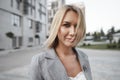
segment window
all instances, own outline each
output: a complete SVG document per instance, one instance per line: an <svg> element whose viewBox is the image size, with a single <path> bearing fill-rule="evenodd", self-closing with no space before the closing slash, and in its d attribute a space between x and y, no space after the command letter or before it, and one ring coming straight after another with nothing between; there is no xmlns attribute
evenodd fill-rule
<svg viewBox="0 0 120 80"><path fill-rule="evenodd" d="M29 37L29 42L33 42L33 38L31 37Z"/></svg>
<svg viewBox="0 0 120 80"><path fill-rule="evenodd" d="M42 19L42 15L46 15L46 10L45 6L40 3L39 4L39 8L38 12L39 12L40 19Z"/></svg>
<svg viewBox="0 0 120 80"><path fill-rule="evenodd" d="M52 23L53 18L51 18L53 17L49 18L49 22Z"/></svg>
<svg viewBox="0 0 120 80"><path fill-rule="evenodd" d="M11 0L10 4L12 8L14 8L20 10L21 6L22 0Z"/></svg>
<svg viewBox="0 0 120 80"><path fill-rule="evenodd" d="M30 15L34 15L35 11L35 0L28 0L24 2L24 9L25 13ZM26 5L26 6L25 7L25 5Z"/></svg>
<svg viewBox="0 0 120 80"><path fill-rule="evenodd" d="M51 10L48 10L48 15L51 16Z"/></svg>
<svg viewBox="0 0 120 80"><path fill-rule="evenodd" d="M51 6L52 9L55 7L54 2L53 2Z"/></svg>
<svg viewBox="0 0 120 80"><path fill-rule="evenodd" d="M40 32L42 29L42 23L38 22L36 22L36 32Z"/></svg>
<svg viewBox="0 0 120 80"><path fill-rule="evenodd" d="M32 0L31 5L31 15L34 15L35 13L35 2L37 1L33 0Z"/></svg>
<svg viewBox="0 0 120 80"><path fill-rule="evenodd" d="M23 4L24 8L23 7L24 14L28 14L28 10L29 6L28 0L24 0L23 2L24 6Z"/></svg>
<svg viewBox="0 0 120 80"><path fill-rule="evenodd" d="M39 6L39 10L38 10L40 18L41 20L42 16L42 4L40 2Z"/></svg>
<svg viewBox="0 0 120 80"><path fill-rule="evenodd" d="M14 37L13 36L12 43L13 48L16 48L17 44L17 39L18 38Z"/></svg>
<svg viewBox="0 0 120 80"><path fill-rule="evenodd" d="M11 7L13 7L13 0L11 0Z"/></svg>
<svg viewBox="0 0 120 80"><path fill-rule="evenodd" d="M32 20L28 19L28 25L31 30L32 28Z"/></svg>
<svg viewBox="0 0 120 80"><path fill-rule="evenodd" d="M56 1L54 1L51 6L52 9L56 8L57 6L58 8L58 2Z"/></svg>
<svg viewBox="0 0 120 80"><path fill-rule="evenodd" d="M19 37L19 46L22 46L22 37Z"/></svg>
<svg viewBox="0 0 120 80"><path fill-rule="evenodd" d="M20 9L20 5L22 0L16 0L16 7L19 11Z"/></svg>
<svg viewBox="0 0 120 80"><path fill-rule="evenodd" d="M20 23L21 22L20 18L21 20L20 16L13 14L12 15L12 25L16 27L20 27L21 26Z"/></svg>
<svg viewBox="0 0 120 80"><path fill-rule="evenodd" d="M57 13L56 12L55 8L53 11L53 14Z"/></svg>
<svg viewBox="0 0 120 80"><path fill-rule="evenodd" d="M31 13L32 11L32 7L31 9L32 4L32 0L28 0L28 7L29 15L33 14Z"/></svg>

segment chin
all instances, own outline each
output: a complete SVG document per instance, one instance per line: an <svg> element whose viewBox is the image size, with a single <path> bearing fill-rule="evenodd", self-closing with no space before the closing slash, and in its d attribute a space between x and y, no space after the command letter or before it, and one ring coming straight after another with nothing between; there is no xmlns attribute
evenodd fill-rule
<svg viewBox="0 0 120 80"><path fill-rule="evenodd" d="M76 46L70 43L68 44L64 44L68 47L73 47Z"/></svg>

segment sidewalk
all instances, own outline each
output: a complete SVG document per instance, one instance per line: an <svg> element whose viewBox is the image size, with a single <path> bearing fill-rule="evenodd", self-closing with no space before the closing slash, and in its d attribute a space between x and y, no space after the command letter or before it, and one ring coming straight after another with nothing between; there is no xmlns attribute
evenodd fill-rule
<svg viewBox="0 0 120 80"><path fill-rule="evenodd" d="M21 67L10 70L2 73L0 73L0 80L29 80L28 77L28 72L29 66L27 65L22 67Z"/></svg>
<svg viewBox="0 0 120 80"><path fill-rule="evenodd" d="M15 49L11 50L0 51L0 56L6 55L10 53L19 52L23 51L34 50L42 48L44 46L37 46L33 47L28 47L19 49Z"/></svg>

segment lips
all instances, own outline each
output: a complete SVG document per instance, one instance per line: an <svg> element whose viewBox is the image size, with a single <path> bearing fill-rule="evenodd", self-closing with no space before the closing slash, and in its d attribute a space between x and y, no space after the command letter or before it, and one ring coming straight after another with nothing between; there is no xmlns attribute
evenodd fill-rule
<svg viewBox="0 0 120 80"><path fill-rule="evenodd" d="M76 39L74 38L67 38L66 37L67 41L72 42Z"/></svg>

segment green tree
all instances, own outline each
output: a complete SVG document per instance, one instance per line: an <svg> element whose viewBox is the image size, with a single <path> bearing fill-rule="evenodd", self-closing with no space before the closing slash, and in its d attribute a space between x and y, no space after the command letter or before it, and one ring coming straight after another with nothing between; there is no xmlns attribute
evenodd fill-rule
<svg viewBox="0 0 120 80"><path fill-rule="evenodd" d="M100 33L99 32L94 32L93 34L95 42L96 41L100 40Z"/></svg>
<svg viewBox="0 0 120 80"><path fill-rule="evenodd" d="M105 36L105 34L102 28L100 34L101 36Z"/></svg>
<svg viewBox="0 0 120 80"><path fill-rule="evenodd" d="M85 34L87 35L85 36L90 36L90 32L89 32Z"/></svg>
<svg viewBox="0 0 120 80"><path fill-rule="evenodd" d="M115 33L115 28L116 27L112 26L111 31L112 35L113 34Z"/></svg>
<svg viewBox="0 0 120 80"><path fill-rule="evenodd" d="M111 45L113 38L113 36L111 32L108 32L107 35L107 37Z"/></svg>

